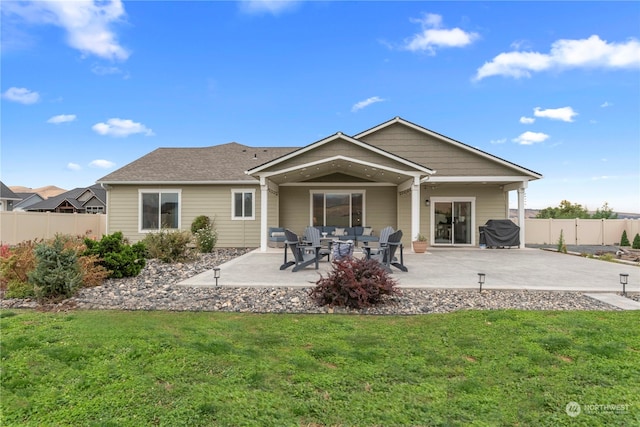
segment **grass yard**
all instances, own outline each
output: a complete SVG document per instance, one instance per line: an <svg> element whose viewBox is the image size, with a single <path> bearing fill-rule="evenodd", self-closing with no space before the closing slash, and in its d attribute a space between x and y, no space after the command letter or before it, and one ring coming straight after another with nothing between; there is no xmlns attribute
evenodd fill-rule
<svg viewBox="0 0 640 427"><path fill-rule="evenodd" d="M7 310L0 312L2 373L0 425L58 425L141 426L145 425L284 426L446 426L640 425L640 312L573 312L465 311L448 314L401 317L322 315L274 315L203 313L80 311L63 314ZM580 414L571 418L565 409L570 401L580 404Z"/></svg>

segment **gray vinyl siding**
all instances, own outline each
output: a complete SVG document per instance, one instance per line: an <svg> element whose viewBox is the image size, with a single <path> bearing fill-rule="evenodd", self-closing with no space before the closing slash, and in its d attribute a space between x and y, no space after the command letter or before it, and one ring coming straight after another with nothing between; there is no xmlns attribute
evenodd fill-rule
<svg viewBox="0 0 640 427"><path fill-rule="evenodd" d="M520 173L511 168L463 148L459 147L401 124L395 124L361 138L365 142L382 149L435 170L437 171L436 176L511 176Z"/></svg>
<svg viewBox="0 0 640 427"><path fill-rule="evenodd" d="M181 220L180 229L189 231L194 218L200 215L207 215L213 220L218 236L217 247L258 247L260 238L260 190L258 186L242 185L222 185L218 186L196 185L187 185L183 186L169 185L164 186L148 185L142 187L125 185L113 185L109 192L108 232L122 231L124 235L132 242L141 241L147 234L138 232L139 210L139 188L164 190L181 189L180 216ZM231 220L231 193L232 189L255 190L255 220Z"/></svg>
<svg viewBox="0 0 640 427"><path fill-rule="evenodd" d="M330 185L321 187L313 187L313 191L329 191L333 189L337 191L351 190L365 192L365 225L373 228L376 236L383 227L390 225L395 227L397 220L395 207L397 190L396 186L380 186L360 187L355 183L353 187L331 187ZM310 224L310 187L280 187L280 226L290 229L299 234Z"/></svg>

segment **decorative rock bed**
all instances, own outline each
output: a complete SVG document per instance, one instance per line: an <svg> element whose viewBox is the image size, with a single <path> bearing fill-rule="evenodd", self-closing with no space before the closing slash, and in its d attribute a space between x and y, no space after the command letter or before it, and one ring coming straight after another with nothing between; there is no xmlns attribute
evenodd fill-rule
<svg viewBox="0 0 640 427"><path fill-rule="evenodd" d="M403 295L387 298L383 304L369 309L355 310L341 308L319 307L308 296L309 288L271 288L189 287L177 285L181 281L217 266L249 251L249 249L219 249L210 254L201 254L194 262L169 264L154 260L148 260L147 265L136 278L109 279L101 286L83 289L74 297L57 304L41 307L33 300L4 299L0 301L0 308L37 308L51 310L91 309L201 311L249 312L262 313L339 313L401 315L440 313L469 309L578 310L618 310L615 307L574 292L532 291L520 290L508 291L486 290L434 289L401 289ZM640 295L629 295L636 300L640 300Z"/></svg>

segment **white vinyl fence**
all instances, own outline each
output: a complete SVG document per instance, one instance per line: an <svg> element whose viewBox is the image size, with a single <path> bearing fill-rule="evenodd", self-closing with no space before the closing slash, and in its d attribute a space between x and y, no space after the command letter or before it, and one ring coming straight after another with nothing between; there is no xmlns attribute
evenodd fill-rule
<svg viewBox="0 0 640 427"><path fill-rule="evenodd" d="M554 244L558 242L561 231L566 244L571 245L619 245L622 234L626 229L628 239L631 243L635 235L640 232L640 220L636 219L525 219L525 244ZM518 223L517 219L513 222Z"/></svg>
<svg viewBox="0 0 640 427"><path fill-rule="evenodd" d="M57 234L80 235L100 239L106 232L106 215L102 214L51 213L11 211L1 211L0 216L0 244L14 245L23 241L38 239L48 239L53 237Z"/></svg>

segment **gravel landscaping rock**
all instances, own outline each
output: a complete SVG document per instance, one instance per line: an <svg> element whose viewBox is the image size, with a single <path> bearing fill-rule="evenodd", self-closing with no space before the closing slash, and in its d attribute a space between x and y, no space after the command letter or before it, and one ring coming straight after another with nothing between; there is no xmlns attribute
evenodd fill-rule
<svg viewBox="0 0 640 427"><path fill-rule="evenodd" d="M385 298L384 303L373 308L358 310L317 306L308 295L310 288L289 288L279 287L267 288L195 287L179 286L179 282L217 266L247 252L250 249L219 249L210 254L201 254L194 262L169 264L150 259L140 275L133 278L109 279L101 286L83 289L74 297L57 304L51 304L43 307L30 300L3 299L0 303L0 308L34 308L50 310L91 309L199 311L248 312L257 313L338 313L400 315L440 313L471 309L478 310L507 309L538 310L619 310L612 306L585 296L578 292L530 291L522 290L517 291L441 289L401 289L403 295ZM640 296L635 295L636 300L640 300Z"/></svg>

